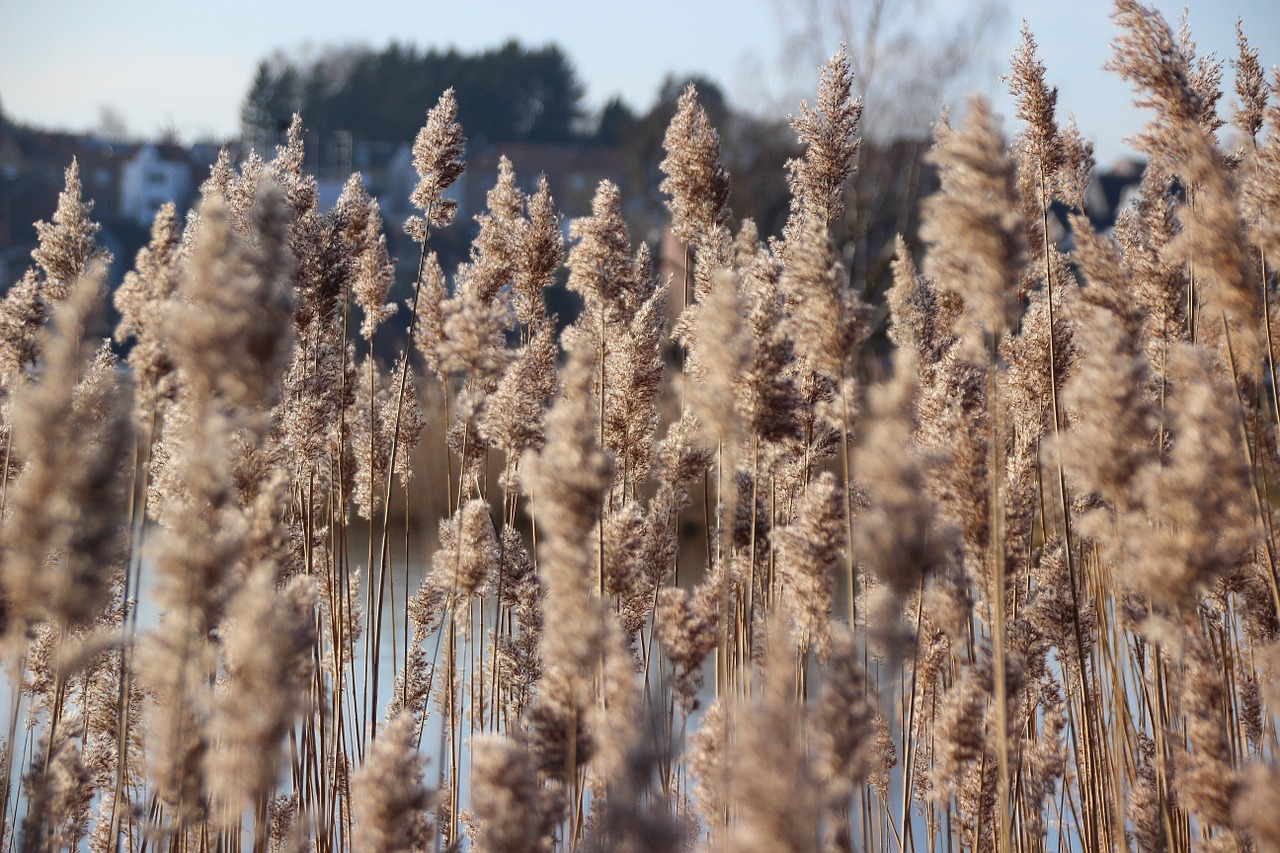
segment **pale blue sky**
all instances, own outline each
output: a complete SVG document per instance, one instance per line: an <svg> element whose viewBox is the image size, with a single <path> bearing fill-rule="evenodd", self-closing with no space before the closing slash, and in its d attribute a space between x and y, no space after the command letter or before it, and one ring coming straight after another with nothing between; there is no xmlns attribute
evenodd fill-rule
<svg viewBox="0 0 1280 853"><path fill-rule="evenodd" d="M3 0L0 4L0 103L9 115L48 127L83 129L96 125L103 105L118 111L132 132L149 134L171 124L186 138L233 135L237 129L240 104L259 60L277 47L293 53L307 45L366 43L380 48L393 38L405 43L470 50L492 46L514 36L530 46L557 41L575 64L593 107L619 93L640 111L648 107L666 73L700 73L719 81L737 106L758 112L794 110L794 98L812 88L817 75L784 60L784 22L778 0L653 0L644 3L505 0L361 0L357 2L234 0L198 4L151 0L110 3L99 0ZM992 33L989 62L979 67L972 83L997 96L997 107L1008 116L1012 110L996 79L1018 41L1018 24L1025 17L1037 38L1050 80L1061 88L1060 114L1074 112L1083 132L1097 143L1100 161L1112 160L1123 151L1121 139L1139 128L1143 118L1129 107L1131 93L1115 75L1100 70L1115 34L1109 0L1051 2L1004 0L1009 13ZM1280 63L1280 0L1204 0L1189 10L1192 29L1200 51L1235 56L1233 23L1239 15L1266 68ZM947 26L945 10L961 7L961 0L935 0L919 27ZM1175 26L1181 3L1158 0L1156 4ZM813 54L833 51L839 38L832 33L829 45L817 46ZM908 10L920 0L901 0Z"/></svg>

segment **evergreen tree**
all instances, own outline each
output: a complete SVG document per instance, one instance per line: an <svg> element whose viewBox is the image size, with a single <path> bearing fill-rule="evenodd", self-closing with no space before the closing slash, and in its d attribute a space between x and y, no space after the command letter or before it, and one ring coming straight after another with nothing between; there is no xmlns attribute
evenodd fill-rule
<svg viewBox="0 0 1280 853"><path fill-rule="evenodd" d="M455 50L421 52L414 47L393 42L381 51L333 49L309 64L279 56L261 63L242 107L242 131L250 140L273 139L288 122L294 112L301 112L308 127L322 137L341 130L360 138L392 142L412 138L423 115L446 87L456 89L459 117L473 139L489 141L571 142L579 138L585 91L565 53L555 44L531 50L514 40L477 54L462 54Z"/></svg>

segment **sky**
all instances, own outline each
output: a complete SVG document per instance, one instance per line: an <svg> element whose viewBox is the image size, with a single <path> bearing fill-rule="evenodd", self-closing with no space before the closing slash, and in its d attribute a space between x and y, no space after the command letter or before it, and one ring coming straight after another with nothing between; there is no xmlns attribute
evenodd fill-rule
<svg viewBox="0 0 1280 853"><path fill-rule="evenodd" d="M17 120L53 129L87 130L100 124L104 108L113 111L133 134L147 136L172 128L185 140L232 137L237 133L240 107L259 61L277 49L293 55L335 45L367 44L379 49L393 40L418 46L478 50L515 38L532 47L555 41L565 50L587 89L587 105L596 108L618 94L640 112L650 107L665 76L698 74L719 82L735 107L759 114L784 115L817 86L817 58L835 51L840 36L828 28L817 38L795 40L803 7L832 3L865 4L870 0L649 0L645 2L530 0L376 0L219 0L215 3L179 3L157 0L3 0L0 4L0 109ZM960 87L987 92L1006 119L1005 133L1013 133L1012 105L998 81L1025 20L1037 39L1049 81L1060 89L1059 116L1074 114L1083 134L1094 141L1101 164L1115 160L1127 150L1122 139L1140 129L1145 118L1131 107L1132 93L1115 74L1100 70L1117 30L1110 19L1111 0L1002 0L1004 11L987 30L985 55L948 95L957 105L964 100ZM1280 0L1200 0L1188 12L1199 52L1235 57L1234 23L1240 16L1265 69L1280 63ZM947 14L975 0L889 0L898 20L924 40L960 24ZM1154 2L1175 27L1182 3ZM1223 74L1228 89L1232 78L1229 65Z"/></svg>

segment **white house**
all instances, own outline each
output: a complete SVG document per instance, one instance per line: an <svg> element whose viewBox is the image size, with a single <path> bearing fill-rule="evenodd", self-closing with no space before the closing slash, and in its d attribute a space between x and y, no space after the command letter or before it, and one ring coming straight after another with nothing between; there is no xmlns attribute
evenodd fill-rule
<svg viewBox="0 0 1280 853"><path fill-rule="evenodd" d="M186 158L176 146L169 150L164 150L149 142L141 146L135 154L121 169L120 202L122 214L145 226L151 223L159 207L171 200L180 211L188 204L192 191L191 168Z"/></svg>

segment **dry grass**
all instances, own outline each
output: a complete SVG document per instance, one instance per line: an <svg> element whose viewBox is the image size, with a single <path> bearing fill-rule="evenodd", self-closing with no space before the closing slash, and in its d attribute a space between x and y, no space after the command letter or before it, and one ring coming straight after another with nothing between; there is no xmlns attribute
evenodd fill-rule
<svg viewBox="0 0 1280 853"><path fill-rule="evenodd" d="M987 104L975 99L954 128L940 120L933 157L942 188L924 204L919 251L900 241L888 311L893 364L874 365L864 348L873 315L833 244L857 147L860 115L843 55L823 69L817 100L792 121L806 152L787 167L794 200L783 236L763 242L749 222L733 234L718 139L690 88L669 129L664 167L674 230L687 246L684 280L663 281L628 233L617 188L605 183L566 246L546 184L527 196L504 159L468 263L445 276L425 242L454 218L446 192L465 164L451 91L444 94L415 143L418 272L410 305L385 304L392 273L377 203L353 180L332 212L320 213L297 122L272 160L218 161L184 229L166 208L117 299L133 381L121 383L109 350L81 340L102 300L103 266L75 167L27 276L0 303L4 462L0 504L0 630L11 701L1 754L0 845L31 851L791 850L1280 850L1280 621L1274 510L1280 412L1275 391L1280 105L1241 35L1233 151L1217 144L1220 69L1148 8L1118 0L1116 68L1156 111L1140 143L1150 159L1138 199L1109 236L1092 233L1081 213L1092 155L1071 124L1062 129L1030 33L1012 63L1020 133L1006 145ZM409 351L357 362L354 346L395 310L411 312ZM559 334L541 294L563 267L585 309ZM1076 212L1070 251L1047 239L1051 204ZM674 337L682 368L663 356ZM668 330L667 301L683 308Z"/></svg>

